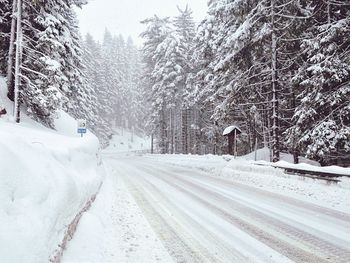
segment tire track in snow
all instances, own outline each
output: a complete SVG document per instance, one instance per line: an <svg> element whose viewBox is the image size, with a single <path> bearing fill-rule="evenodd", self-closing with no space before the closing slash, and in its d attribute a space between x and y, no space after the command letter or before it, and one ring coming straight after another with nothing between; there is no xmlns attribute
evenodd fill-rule
<svg viewBox="0 0 350 263"><path fill-rule="evenodd" d="M242 251L229 244L230 240L228 242L220 239L215 233L211 233L208 229L203 228L200 223L192 218L184 212L180 211L183 215L185 215L190 223L189 227L186 229L176 228L178 227L173 228L178 233L180 237L185 243L189 243L190 248L198 251L198 242L200 243L199 247L205 244L210 249L211 255L205 247L199 248L200 254L205 255L197 262L272 262L289 262L286 257L284 260L280 259L284 256L279 255L278 260L273 260L268 256L261 254L253 256L247 249L247 245ZM159 197L162 203L167 203L168 209L170 209L172 213L177 210L182 210L178 207L170 206L171 202L165 200L167 199L166 195L160 193L158 185L157 186L140 176L141 177L137 177L137 181L140 185L141 189L146 186L152 193L159 193ZM131 183L129 178L124 178L127 180L133 185L131 191L135 191L136 179ZM178 261L181 262L194 262L192 258L186 256L184 261ZM192 233L192 238L188 235L183 236L182 234L187 232ZM169 221L169 217L167 217L165 224L172 225ZM157 203L157 199L153 199L151 203ZM151 213L148 217L152 219L154 214ZM173 246L169 245L170 250L174 250ZM176 215L175 218L178 219L182 215ZM265 260L260 260L260 257L266 257ZM143 198L148 195L143 195L141 199L145 200ZM181 218L180 224L184 222ZM197 237L202 234L202 238ZM249 247L249 251L254 249ZM240 244L243 240L239 240ZM240 253L244 250L244 254ZM147 192L144 189L143 192ZM161 211L157 213L162 213ZM172 242L174 243L174 238Z"/></svg>
<svg viewBox="0 0 350 263"><path fill-rule="evenodd" d="M123 176L124 181L130 186L130 191L138 201L140 207L144 210L149 221L164 242L170 253L176 258L177 262L206 262L210 263L217 262L253 262L247 257L243 255L236 250L224 243L223 243L201 226L197 222L187 215L181 212L177 213L178 208L173 205L164 194L163 195L155 185L141 177L137 177L137 181ZM160 208L158 200L162 200L162 204L167 204L164 209ZM196 231L188 232L188 228L195 228ZM183 223L187 223L187 230ZM210 248L203 246L210 244Z"/></svg>
<svg viewBox="0 0 350 263"><path fill-rule="evenodd" d="M279 234L284 236L284 241L277 237L261 230L257 227L247 223L246 221L238 220L229 213L218 208L197 196L193 196L193 193L185 189L175 185L179 190L185 192L193 198L200 198L196 200L205 204L213 210L239 225L246 231L253 236L262 241L265 242L278 251L285 254L295 261L300 262L350 262L350 251L335 246L310 234L294 228L280 221L262 214L249 208L236 203L234 208L231 204L230 207L240 214L244 211L248 219L251 218L257 218L275 232L274 235ZM183 183L186 182L190 187L199 189L205 197L214 196L216 202L221 202L223 201L232 203L232 200L222 196L218 197L216 192L212 192L207 189L194 184L185 180L185 176L179 177L176 173L171 173L171 179L175 178ZM146 164L148 166L148 173L154 173L155 167ZM162 170L163 175L166 174L170 174L169 170ZM162 177L158 178L168 183L169 181L168 181ZM322 255L322 259L316 256L317 255ZM174 186L174 183L170 181L170 184ZM161 170L158 166L156 170ZM142 169L144 169L145 163L143 165ZM329 209L326 209L328 213L329 214ZM285 242L289 240L289 244ZM262 226L260 222L260 227Z"/></svg>
<svg viewBox="0 0 350 263"><path fill-rule="evenodd" d="M183 234L185 233L178 230L182 227L174 222L170 222L169 216L160 212L160 208L154 205L154 199L149 196L148 190L143 189L146 183L145 181L142 186L134 181L131 180L125 176L123 176L123 180L140 208L144 213L151 226L155 231L169 253L173 257L176 262L182 263L191 262L195 263L206 262L216 262L207 251L199 246L190 236Z"/></svg>
<svg viewBox="0 0 350 263"><path fill-rule="evenodd" d="M290 197L276 193L265 191L260 188L258 188L244 184L235 182L228 178L215 176L208 174L208 172L204 171L194 168L189 168L178 166L166 164L161 163L162 167L166 166L171 169L173 173L178 172L177 174L182 174L180 173L192 171L191 177L201 180L205 176L206 181L214 182L221 185L225 187L229 186L236 189L248 192L254 192L255 195L258 195L265 199L267 198L270 200L280 200L287 204L294 206L295 209L302 208L311 212L309 213L317 213L329 216L333 219L342 221L346 222L350 222L350 211L347 213L333 209L317 205L318 204L309 203ZM160 167L159 164L153 161L153 163L147 162L141 159L138 162L151 167Z"/></svg>

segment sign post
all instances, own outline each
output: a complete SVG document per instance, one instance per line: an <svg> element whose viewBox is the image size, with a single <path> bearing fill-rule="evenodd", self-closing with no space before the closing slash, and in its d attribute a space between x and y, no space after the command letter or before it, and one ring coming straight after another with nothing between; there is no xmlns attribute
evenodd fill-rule
<svg viewBox="0 0 350 263"><path fill-rule="evenodd" d="M84 136L82 135L87 133L87 125L86 120L81 119L77 121L78 126L77 131L80 135L81 133L81 137L82 137Z"/></svg>

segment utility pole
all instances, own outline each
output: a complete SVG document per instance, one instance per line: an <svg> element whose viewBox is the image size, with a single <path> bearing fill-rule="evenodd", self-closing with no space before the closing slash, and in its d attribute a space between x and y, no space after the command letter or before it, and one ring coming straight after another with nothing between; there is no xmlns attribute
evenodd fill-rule
<svg viewBox="0 0 350 263"><path fill-rule="evenodd" d="M15 119L15 120L18 124L20 121L20 93L21 75L22 53L22 0L17 0L17 16L16 14L17 19L16 40L16 47L15 68L15 79L14 100L14 108L13 115Z"/></svg>
<svg viewBox="0 0 350 263"><path fill-rule="evenodd" d="M271 43L272 55L272 73L271 71L272 79L272 114L273 124L272 131L273 135L272 152L272 162L276 162L280 160L279 144L279 132L278 111L278 107L277 84L277 39L276 32L275 9L275 0L271 0L271 16L272 36Z"/></svg>
<svg viewBox="0 0 350 263"><path fill-rule="evenodd" d="M15 16L17 5L17 0L13 0L12 13L11 28L10 37L9 52L8 59L7 78L7 82L8 98L12 100L14 100L14 95L13 78L13 74L12 69L13 71L14 54L15 48L14 50L15 45L15 41L16 21L16 14Z"/></svg>

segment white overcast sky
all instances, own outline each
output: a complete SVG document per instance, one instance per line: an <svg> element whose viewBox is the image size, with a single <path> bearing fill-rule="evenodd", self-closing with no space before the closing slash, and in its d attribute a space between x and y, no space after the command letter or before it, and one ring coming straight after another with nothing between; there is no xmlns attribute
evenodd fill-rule
<svg viewBox="0 0 350 263"><path fill-rule="evenodd" d="M77 11L81 32L83 36L88 32L92 34L96 40L102 40L102 38L105 28L107 28L114 34L122 34L125 38L129 36L133 38L135 43L140 44L142 43L138 35L142 32L144 27L140 23L140 21L156 14L160 17L173 16L178 14L177 5L183 8L188 4L193 11L193 16L196 22L201 21L205 16L207 8L207 0L89 0L89 3Z"/></svg>

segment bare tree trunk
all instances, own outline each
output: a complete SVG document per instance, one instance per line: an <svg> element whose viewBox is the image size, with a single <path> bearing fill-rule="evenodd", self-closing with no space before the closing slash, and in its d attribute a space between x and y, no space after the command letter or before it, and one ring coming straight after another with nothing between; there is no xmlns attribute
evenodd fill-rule
<svg viewBox="0 0 350 263"><path fill-rule="evenodd" d="M258 144L258 140L256 136L255 147L255 149L254 160L257 161L257 156Z"/></svg>
<svg viewBox="0 0 350 263"><path fill-rule="evenodd" d="M154 135L152 131L151 138L151 154L154 154Z"/></svg>
<svg viewBox="0 0 350 263"><path fill-rule="evenodd" d="M271 162L273 158L272 157L272 147L271 130L271 124L270 113L271 109L270 108L270 104L267 105L269 105L267 111L267 126L268 144L270 156L270 160Z"/></svg>
<svg viewBox="0 0 350 263"><path fill-rule="evenodd" d="M13 66L14 58L15 52L14 54L15 48L14 49L15 44L15 40L16 22L16 14L15 16L17 5L17 0L13 0L12 12L11 29L10 35L9 52L8 58L7 79L7 85L8 95L7 95L9 99L14 100L14 95L13 76Z"/></svg>
<svg viewBox="0 0 350 263"><path fill-rule="evenodd" d="M195 154L199 154L200 153L199 146L198 136L199 130L199 120L198 111L196 107L192 107L193 115L194 117L193 122L195 126L194 127L194 139L193 137L194 145L194 152Z"/></svg>
<svg viewBox="0 0 350 263"><path fill-rule="evenodd" d="M293 131L293 158L294 164L298 164L299 162L299 153L298 146L296 140L295 131ZM292 109L295 109L296 107L296 98L295 93L292 87L291 86L292 102Z"/></svg>
<svg viewBox="0 0 350 263"><path fill-rule="evenodd" d="M252 137L251 126L251 122L250 118L247 118L246 124L247 122L247 126L248 134L247 132L248 137L249 151L250 152L252 152Z"/></svg>
<svg viewBox="0 0 350 263"><path fill-rule="evenodd" d="M174 129L175 125L174 124L174 119L175 119L174 117L175 113L174 115L174 111L173 107L170 111L170 136L171 144L170 148L171 146L170 153L173 154L174 154L174 138L175 134Z"/></svg>
<svg viewBox="0 0 350 263"><path fill-rule="evenodd" d="M279 134L278 111L278 103L277 80L277 41L275 25L275 0L271 0L271 12L272 34L272 113L273 125L272 130L273 134L272 151L273 154L272 159L273 162L276 162L280 160L279 138Z"/></svg>
<svg viewBox="0 0 350 263"><path fill-rule="evenodd" d="M183 150L183 154L188 154L188 118L187 111L186 109L182 111L182 140Z"/></svg>
<svg viewBox="0 0 350 263"><path fill-rule="evenodd" d="M268 148L268 122L267 120L268 116L267 111L264 105L263 107L263 136L264 148Z"/></svg>
<svg viewBox="0 0 350 263"><path fill-rule="evenodd" d="M219 144L218 131L217 133L218 129L218 123L219 122L215 121L214 132L214 142L213 153L214 155L218 155L218 142Z"/></svg>
<svg viewBox="0 0 350 263"><path fill-rule="evenodd" d="M20 121L20 93L21 77L22 55L22 0L18 0L17 5L18 3L17 10L17 22L16 43L16 48L15 69L15 78L14 107L14 116L17 123L21 122Z"/></svg>
<svg viewBox="0 0 350 263"><path fill-rule="evenodd" d="M159 126L160 132L160 139L159 146L161 155L162 154L166 154L168 150L167 140L166 125L166 119L165 121L166 112L164 103L163 102L162 109L160 115L160 128Z"/></svg>

